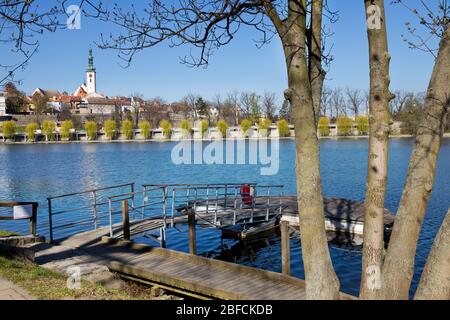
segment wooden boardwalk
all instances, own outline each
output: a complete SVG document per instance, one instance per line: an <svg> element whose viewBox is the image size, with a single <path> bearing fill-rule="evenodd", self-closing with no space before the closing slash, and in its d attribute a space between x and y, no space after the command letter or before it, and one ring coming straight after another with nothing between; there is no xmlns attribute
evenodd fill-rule
<svg viewBox="0 0 450 320"><path fill-rule="evenodd" d="M43 265L56 265L60 268L76 265L99 265L110 269L126 278L158 285L176 292L183 292L196 296L217 299L256 300L284 299L289 300L302 300L306 298L304 281L288 275L290 264L287 232L284 232L285 244L282 248L283 274L197 256L162 248L158 248L132 242L119 240L123 235L122 224L113 225L113 236L110 237L109 226L77 234L65 239L54 245L48 245L36 250L36 262ZM326 219L336 218L341 220L361 222L363 218L363 206L355 201L339 199L325 199L324 204ZM216 215L214 210L196 214L197 223L213 224L214 218L220 218L221 222L229 223L236 210L238 219L251 214L264 216L267 208L257 203L255 208L242 208L231 210L228 205L223 205ZM155 217L130 222L130 235L134 236L162 228L165 222L170 225L170 218ZM287 215L298 216L296 196L292 197L281 197L283 216ZM180 215L174 218L174 223L186 223L189 218L185 215ZM276 202L268 208L273 214L277 206ZM353 299L354 297L341 293L341 299ZM387 211L385 224L393 221ZM191 238L195 244L195 235Z"/></svg>
<svg viewBox="0 0 450 320"><path fill-rule="evenodd" d="M82 265L93 264L106 266L111 270L130 278L162 286L178 292L185 292L207 298L220 299L257 300L283 299L290 300L305 300L305 292L304 281L294 277L278 273L188 254L167 249L152 247L127 241L121 241L104 236L110 232L106 227L98 230L81 233L68 238L55 245L44 244L42 248L36 247L36 262L42 265L56 265L66 267L78 264ZM348 299L353 297L342 293L342 299Z"/></svg>
<svg viewBox="0 0 450 320"><path fill-rule="evenodd" d="M109 263L110 269L121 274L163 285L167 287L194 293L201 296L219 299L248 300L268 300L272 299L293 300L301 300L305 298L304 282L297 278L259 269L202 257L160 248L151 248L141 245L120 242L116 245L128 246L142 253L125 263L114 261Z"/></svg>

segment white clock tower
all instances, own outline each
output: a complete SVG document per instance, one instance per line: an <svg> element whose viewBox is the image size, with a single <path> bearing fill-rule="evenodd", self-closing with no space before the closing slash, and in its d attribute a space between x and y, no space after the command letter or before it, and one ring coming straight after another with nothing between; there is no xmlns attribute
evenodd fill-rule
<svg viewBox="0 0 450 320"><path fill-rule="evenodd" d="M86 71L86 82L87 94L95 94L96 92L96 70L94 66L93 60L94 60L92 52L92 48L89 51L88 63L88 67Z"/></svg>

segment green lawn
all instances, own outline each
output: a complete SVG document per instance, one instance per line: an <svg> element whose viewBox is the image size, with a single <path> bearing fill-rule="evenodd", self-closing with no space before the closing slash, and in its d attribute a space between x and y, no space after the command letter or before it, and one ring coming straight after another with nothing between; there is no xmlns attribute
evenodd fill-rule
<svg viewBox="0 0 450 320"><path fill-rule="evenodd" d="M19 234L18 233L2 230L0 230L0 237L6 237L15 236L19 236Z"/></svg>
<svg viewBox="0 0 450 320"><path fill-rule="evenodd" d="M93 284L82 280L81 289L71 290L66 286L67 276L43 268L31 263L27 263L6 259L0 256L0 276L16 284L26 290L32 295L39 299L52 300L72 299L93 300L121 300L144 299L151 299L150 288L144 288L128 282L123 290L110 290L98 285Z"/></svg>

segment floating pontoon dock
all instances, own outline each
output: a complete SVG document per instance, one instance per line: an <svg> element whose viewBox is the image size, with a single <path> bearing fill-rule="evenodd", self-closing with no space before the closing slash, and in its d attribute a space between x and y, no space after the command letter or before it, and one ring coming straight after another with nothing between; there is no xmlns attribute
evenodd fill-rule
<svg viewBox="0 0 450 320"><path fill-rule="evenodd" d="M232 299L305 299L304 281L290 276L289 224L298 224L296 196L284 196L283 186L275 185L241 184L175 185L143 185L141 190L136 191L134 183L121 185L58 196L48 198L48 231L52 245L37 250L37 263L45 264L57 260L81 263L95 263L107 266L124 277L207 298ZM196 256L196 225L212 228L220 228L225 232L235 228L238 232L257 233L281 226L282 250L282 274ZM364 205L354 201L341 199L325 199L324 204L327 230L355 233L362 233ZM166 249L166 230L180 224L188 224L189 254ZM154 247L133 243L130 239L143 235L154 240L158 247ZM392 225L393 216L386 210L385 225ZM349 295L342 294L343 299Z"/></svg>

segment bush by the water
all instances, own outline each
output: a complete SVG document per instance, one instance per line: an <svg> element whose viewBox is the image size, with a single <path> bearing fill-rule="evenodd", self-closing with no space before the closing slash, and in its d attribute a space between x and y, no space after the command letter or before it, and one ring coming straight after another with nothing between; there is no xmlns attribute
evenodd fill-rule
<svg viewBox="0 0 450 320"><path fill-rule="evenodd" d="M107 137L108 138L112 140L113 138L114 140L116 129L116 121L114 120L106 120L104 123L104 130Z"/></svg>
<svg viewBox="0 0 450 320"><path fill-rule="evenodd" d="M149 121L144 120L139 123L139 129L141 130L141 134L144 138L145 139L149 139L151 135L151 125Z"/></svg>
<svg viewBox="0 0 450 320"><path fill-rule="evenodd" d="M98 130L96 122L92 121L86 121L85 126L86 134L89 140L95 140L97 137L97 132Z"/></svg>
<svg viewBox="0 0 450 320"><path fill-rule="evenodd" d="M54 121L50 120L44 120L43 122L42 120L41 128L44 135L45 135L46 141L49 141L54 140L56 128L56 124Z"/></svg>
<svg viewBox="0 0 450 320"><path fill-rule="evenodd" d="M369 121L367 116L364 116L360 115L356 117L356 123L357 129L359 134L362 135L368 134L369 126Z"/></svg>
<svg viewBox="0 0 450 320"><path fill-rule="evenodd" d="M27 138L28 141L34 141L35 139L35 132L38 128L38 124L36 123L30 123L25 127L25 131Z"/></svg>
<svg viewBox="0 0 450 320"><path fill-rule="evenodd" d="M329 136L330 132L329 126L330 124L330 119L326 117L320 117L318 124L318 128L320 136Z"/></svg>
<svg viewBox="0 0 450 320"><path fill-rule="evenodd" d="M218 130L221 134L222 137L225 138L227 133L228 128L228 124L223 120L219 120L216 125Z"/></svg>
<svg viewBox="0 0 450 320"><path fill-rule="evenodd" d="M280 138L281 137L286 137L290 136L290 130L289 125L287 121L288 120L282 119L277 122L277 126Z"/></svg>
<svg viewBox="0 0 450 320"><path fill-rule="evenodd" d="M347 136L352 135L353 127L353 121L351 118L347 117L338 117L336 123L337 125L338 135L343 136Z"/></svg>
<svg viewBox="0 0 450 320"><path fill-rule="evenodd" d="M251 121L247 119L243 119L240 124L241 129L243 134L243 136L248 136L248 130L252 127L252 123Z"/></svg>
<svg viewBox="0 0 450 320"><path fill-rule="evenodd" d="M183 138L187 138L191 136L192 132L192 126L190 121L186 119L180 121L180 129L182 130L182 134Z"/></svg>
<svg viewBox="0 0 450 320"><path fill-rule="evenodd" d="M269 129L272 123L272 121L268 119L261 119L259 123L258 128L260 134L266 136L268 135Z"/></svg>
<svg viewBox="0 0 450 320"><path fill-rule="evenodd" d="M133 125L132 121L128 120L124 120L122 123L121 127L121 131L123 135L124 135L126 139L133 139Z"/></svg>
<svg viewBox="0 0 450 320"><path fill-rule="evenodd" d="M2 129L4 139L11 139L14 135L16 133L17 127L15 122L11 120L12 121L7 121L3 122Z"/></svg>
<svg viewBox="0 0 450 320"><path fill-rule="evenodd" d="M200 121L200 129L199 127L201 134L201 135L203 138L206 132L207 132L209 128L209 124L208 120L204 119Z"/></svg>
<svg viewBox="0 0 450 320"><path fill-rule="evenodd" d="M71 131L74 127L73 122L69 120L65 120L61 125L60 134L61 132L61 137L65 139L70 139L71 135Z"/></svg>
<svg viewBox="0 0 450 320"><path fill-rule="evenodd" d="M163 133L164 136L169 137L171 137L170 136L172 129L171 123L167 120L162 120L159 125L162 129Z"/></svg>

